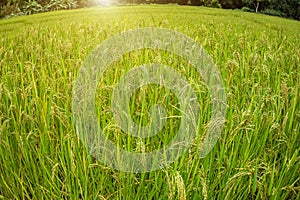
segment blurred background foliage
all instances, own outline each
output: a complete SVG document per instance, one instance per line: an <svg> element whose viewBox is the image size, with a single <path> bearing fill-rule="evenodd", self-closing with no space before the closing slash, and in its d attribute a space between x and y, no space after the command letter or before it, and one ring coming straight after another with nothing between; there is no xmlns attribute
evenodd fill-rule
<svg viewBox="0 0 300 200"><path fill-rule="evenodd" d="M0 0L0 18L10 17L22 15L27 15L44 12L67 9L71 9L95 6L99 5L120 4L169 4L169 3L182 5L201 6L220 8L229 9L240 9L247 12L254 12L277 16L296 19L300 21L300 0Z"/></svg>

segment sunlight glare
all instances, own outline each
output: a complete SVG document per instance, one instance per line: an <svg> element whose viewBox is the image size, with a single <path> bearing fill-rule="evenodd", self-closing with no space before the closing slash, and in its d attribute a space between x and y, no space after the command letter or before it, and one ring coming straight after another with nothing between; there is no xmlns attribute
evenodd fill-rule
<svg viewBox="0 0 300 200"><path fill-rule="evenodd" d="M98 1L101 7L102 6L108 6L112 5L112 0L98 0Z"/></svg>

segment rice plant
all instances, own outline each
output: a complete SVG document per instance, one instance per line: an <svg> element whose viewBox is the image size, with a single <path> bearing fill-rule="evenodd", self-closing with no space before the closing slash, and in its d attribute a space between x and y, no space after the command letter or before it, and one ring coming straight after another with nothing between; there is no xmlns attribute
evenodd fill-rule
<svg viewBox="0 0 300 200"><path fill-rule="evenodd" d="M131 6L82 9L52 12L1 20L0 27L0 199L7 199L261 199L300 199L300 131L299 127L300 117L299 89L300 83L299 69L300 63L300 24L296 21L242 12L207 8L170 5ZM123 31L145 27L154 27L175 30L187 35L200 44L212 58L221 74L226 87L227 105L226 123L221 136L211 152L204 158L199 157L199 140L195 141L180 158L163 169L146 173L129 173L117 171L104 165L91 155L77 135L72 112L72 93L77 74L85 59L93 49L107 39ZM150 121L148 111L151 105L159 103L166 107L168 118L164 128L154 137L141 139L127 135L118 128L110 108L113 89L123 75L135 66L145 63L157 62L171 66L185 77L195 90L200 107L199 138L206 132L209 120L210 102L209 93L201 77L189 66L188 61L168 52L145 49L126 54L105 71L97 89L96 107L99 124L104 127L106 136L122 148L136 152L149 152L160 148L172 139L180 123L178 101L173 93L168 88L154 84L142 87L135 91L130 100L130 110L132 118L137 124L146 125Z"/></svg>

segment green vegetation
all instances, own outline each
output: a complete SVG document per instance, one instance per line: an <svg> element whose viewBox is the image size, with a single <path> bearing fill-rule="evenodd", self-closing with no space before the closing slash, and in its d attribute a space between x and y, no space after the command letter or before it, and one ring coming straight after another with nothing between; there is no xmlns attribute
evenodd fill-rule
<svg viewBox="0 0 300 200"><path fill-rule="evenodd" d="M269 15L272 15L300 20L300 0L0 0L0 18L5 17L10 17L15 16L26 15L57 10L72 9L77 8L90 7L99 5L103 6L121 4L119 5L128 4L176 4L181 5L202 6L218 8L233 9L240 9L244 11L251 12L261 13Z"/></svg>
<svg viewBox="0 0 300 200"><path fill-rule="evenodd" d="M300 59L300 24L296 21L244 12L199 7L163 6L149 6L142 6L99 8L62 11L19 17L0 21L0 195L0 199L300 199L300 96L300 77L299 73ZM176 30L189 36L202 45L215 62L222 75L227 92L227 120L220 139L208 156L202 159L198 157L198 142L194 143L188 151L178 160L163 170L140 174L124 173L107 168L90 156L76 134L71 107L73 85L78 71L88 54L100 43L115 34L138 27L161 27ZM108 136L117 143L131 150L148 151L157 148L168 141L178 126L177 109L177 101L167 89L156 86L144 87L137 91L131 100L132 118L142 124L146 124L149 104L162 103L167 107L170 118L165 129L155 138L142 141L132 140L117 128L109 110L112 87L127 70L138 64L155 61L171 65L185 76L196 89L201 107L201 118L199 128L199 138L206 131L209 114L208 96L206 88L200 78L196 76L184 60L160 51L141 50L127 54L106 72L97 92L99 123L106 128Z"/></svg>

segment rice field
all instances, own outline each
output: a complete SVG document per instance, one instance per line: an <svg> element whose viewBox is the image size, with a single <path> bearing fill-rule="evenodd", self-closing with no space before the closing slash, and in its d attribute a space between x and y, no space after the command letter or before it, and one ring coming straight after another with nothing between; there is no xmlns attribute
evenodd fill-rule
<svg viewBox="0 0 300 200"><path fill-rule="evenodd" d="M140 5L135 6L105 7L52 12L1 20L0 27L0 199L199 199L300 199L300 53L300 23L297 21L232 10L170 5ZM111 110L111 100L114 88L124 75L135 66L154 62L171 66L185 78L195 90L200 107L197 138L185 153L168 166L159 170L143 173L122 172L108 167L92 156L77 134L72 107L74 85L80 69L88 55L100 44L115 35L128 30L146 27L165 28L185 34L201 45L211 57L220 73L226 92L226 121L221 135L216 144L206 157L201 158L198 152L201 138L207 131L210 117L211 103L209 92L202 77L190 66L188 61L176 55L165 51L146 49L129 52L113 64L103 73L95 96L97 119L109 139L121 148L135 152L151 152L169 143L176 134L180 123L179 101L171 90L161 85L151 84L137 89L130 98L129 105L132 120L141 126L146 126L150 119L149 110L154 103L164 106L168 117L162 130L155 136L141 139L127 134L119 128Z"/></svg>

